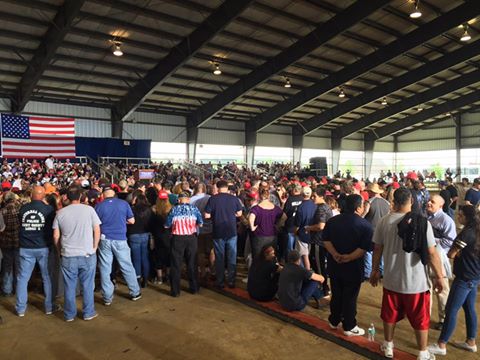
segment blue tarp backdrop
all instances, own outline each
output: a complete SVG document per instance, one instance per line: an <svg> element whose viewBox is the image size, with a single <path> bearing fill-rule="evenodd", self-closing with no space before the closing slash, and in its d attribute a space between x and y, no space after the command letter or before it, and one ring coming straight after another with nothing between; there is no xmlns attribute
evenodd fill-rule
<svg viewBox="0 0 480 360"><path fill-rule="evenodd" d="M108 138L99 138L75 137L76 156L83 156L87 155L96 160L98 156L111 157L146 158L151 158L151 140L128 140ZM28 149L25 149L25 158L28 158ZM125 141L130 144L126 146Z"/></svg>
<svg viewBox="0 0 480 360"><path fill-rule="evenodd" d="M96 160L98 156L120 157L139 158L151 158L151 140L128 140L108 138L99 138L75 137L76 153L77 156L83 156L87 155ZM125 141L129 142L129 146L124 144Z"/></svg>

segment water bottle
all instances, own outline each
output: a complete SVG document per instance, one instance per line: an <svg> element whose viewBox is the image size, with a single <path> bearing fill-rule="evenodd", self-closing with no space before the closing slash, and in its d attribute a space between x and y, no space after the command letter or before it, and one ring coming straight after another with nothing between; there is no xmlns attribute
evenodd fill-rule
<svg viewBox="0 0 480 360"><path fill-rule="evenodd" d="M373 323L371 323L368 329L368 340L371 341L375 341L375 335L376 331Z"/></svg>

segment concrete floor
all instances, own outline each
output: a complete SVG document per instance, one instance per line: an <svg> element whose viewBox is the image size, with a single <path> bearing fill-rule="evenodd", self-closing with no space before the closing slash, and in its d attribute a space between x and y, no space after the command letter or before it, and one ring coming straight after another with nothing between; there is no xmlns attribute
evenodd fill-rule
<svg viewBox="0 0 480 360"><path fill-rule="evenodd" d="M126 299L126 288L121 285L111 307L104 307L101 303L97 303L98 318L87 322L78 317L73 323L64 323L62 313L47 316L42 313L42 296L30 293L30 305L24 318L17 318L13 312L14 298L0 298L0 314L5 322L0 327L0 359L67 359L71 360L102 359L169 359L300 359L304 360L324 358L324 354L334 354L335 359L362 359L362 357L336 345L221 295L204 289L197 296L184 293L177 299L167 295L168 286L152 286L143 292L143 298L136 303ZM364 285L359 301L359 325L367 327L370 322L375 322L378 335L377 340L381 340L381 322L379 318L379 308L381 297L381 290ZM399 348L416 354L413 333L407 321L403 321L398 327L395 344ZM470 354L449 346L446 359L478 359L478 354ZM465 330L463 314L460 314L456 332L452 340L464 339ZM307 307L307 312L326 320L328 313L328 306L319 310ZM433 342L440 332L432 330L430 337ZM95 297L100 300L98 292Z"/></svg>
<svg viewBox="0 0 480 360"><path fill-rule="evenodd" d="M300 359L316 359L326 350L334 350L338 359L353 360L361 357L306 332L211 291L202 289L199 295L184 293L178 299L166 295L167 286L147 288L141 301L133 302L117 294L111 307L104 307L100 302L96 305L99 317L89 322L77 318L73 323L65 323L61 312L47 317L42 310L42 299L40 295L30 294L30 305L24 318L18 318L13 313L14 298L1 298L0 303L0 314L5 321L0 327L0 360L19 359L61 359L76 360L99 359L133 359L137 360L150 359ZM120 286L119 294L126 294L126 287Z"/></svg>

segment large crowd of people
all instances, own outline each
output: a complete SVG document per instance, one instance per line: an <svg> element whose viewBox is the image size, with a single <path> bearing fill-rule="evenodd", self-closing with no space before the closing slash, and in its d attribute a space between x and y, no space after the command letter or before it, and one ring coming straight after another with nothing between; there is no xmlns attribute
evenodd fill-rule
<svg viewBox="0 0 480 360"><path fill-rule="evenodd" d="M330 300L329 326L342 331L345 336L360 336L366 334L356 321L358 293L366 282L376 287L382 280L383 296L380 313L384 324L384 339L380 348L386 357L393 358L395 324L406 316L415 332L419 352L418 359L432 359L447 352L446 346L455 329L457 314L462 306L466 315L467 338L455 346L476 353L477 315L475 311L477 290L480 280L480 179L455 184L448 175L438 183L438 194L431 195L424 183L425 178L421 172L381 173L379 178L368 182L338 172L334 177L308 175L298 165L262 164L257 169L228 165L196 164L203 171L202 175L187 167L175 167L172 163L143 165L153 171L151 179L139 179L138 166L118 163L114 166L122 171L122 178L115 183L100 177L89 164L55 161L51 156L44 161L2 161L0 227L0 247L2 256L1 291L4 296L16 296L15 312L20 318L28 313L28 286L37 264L45 296L45 314L63 310L57 302L63 296L64 321L74 321L77 316L76 296L82 294L82 318L87 321L97 317L93 292L100 289L104 306L113 305L117 279L121 276L126 284L132 301L140 300L145 286L169 282L171 297L181 296L181 276L185 261L189 292L196 295L202 285L211 284L219 289L237 287L237 254L242 255L248 266L247 289L251 297L259 301L277 301L286 311L301 311L311 302L315 307L323 296ZM438 342L427 346L432 308L432 295L438 299L438 320L434 327L441 331Z"/></svg>

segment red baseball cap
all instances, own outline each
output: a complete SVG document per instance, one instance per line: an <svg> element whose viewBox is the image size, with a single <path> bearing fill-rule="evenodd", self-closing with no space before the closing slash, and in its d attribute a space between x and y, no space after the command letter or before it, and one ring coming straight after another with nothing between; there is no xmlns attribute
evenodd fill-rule
<svg viewBox="0 0 480 360"><path fill-rule="evenodd" d="M162 190L163 191L159 191L158 196L159 199L164 199L162 200L168 199L168 194L167 192Z"/></svg>
<svg viewBox="0 0 480 360"><path fill-rule="evenodd" d="M409 171L407 174L407 179L414 180L418 180L418 178L417 173L416 173L413 171Z"/></svg>
<svg viewBox="0 0 480 360"><path fill-rule="evenodd" d="M11 189L12 186L10 182L6 181L4 181L3 183L2 181L1 187L2 185L2 189Z"/></svg>
<svg viewBox="0 0 480 360"><path fill-rule="evenodd" d="M247 192L247 196L251 198L251 199L258 200L259 196L258 192L252 191L248 193Z"/></svg>

